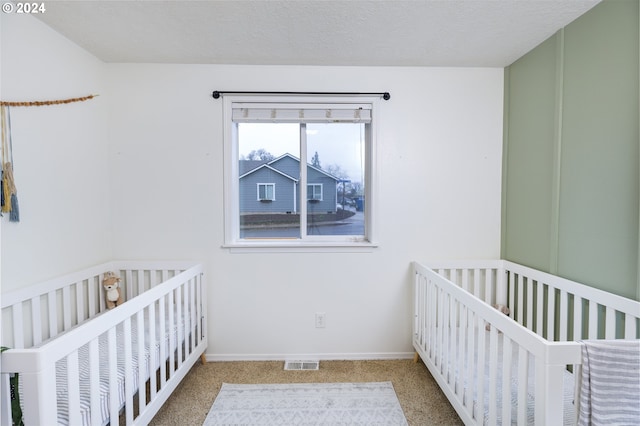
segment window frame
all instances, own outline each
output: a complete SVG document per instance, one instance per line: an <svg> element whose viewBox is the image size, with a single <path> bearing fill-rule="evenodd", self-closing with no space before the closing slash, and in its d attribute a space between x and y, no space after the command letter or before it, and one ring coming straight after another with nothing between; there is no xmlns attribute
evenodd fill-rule
<svg viewBox="0 0 640 426"><path fill-rule="evenodd" d="M258 182L257 184L256 182L257 190L257 201L275 201L276 199L276 184L274 183L266 183ZM265 188L265 197L263 198L260 197L260 190L261 186ZM268 187L272 188L272 194L271 198L267 198L267 188L270 188Z"/></svg>
<svg viewBox="0 0 640 426"><path fill-rule="evenodd" d="M324 193L323 184L321 183L307 183L307 201L323 201L324 199ZM315 188L312 190L310 195L309 188L310 187L314 188L319 187L319 198L315 198L316 192Z"/></svg>
<svg viewBox="0 0 640 426"><path fill-rule="evenodd" d="M379 98L374 96L325 96L315 95L311 96L291 95L278 96L270 95L224 95L223 101L224 205L224 242L222 247L235 251L304 251L310 249L314 251L368 251L379 246L375 239L377 227L377 159L377 136ZM336 105L345 104L349 105L366 104L371 107L371 122L365 125L365 171L364 175L366 207L365 212L365 228L364 237L336 235L332 236L308 236L306 232L306 207L300 209L300 228L305 231L300 239L275 238L263 239L241 239L239 231L240 216L239 209L239 183L238 123L234 122L232 113L233 105L239 103L303 105L317 104L320 108L324 105ZM309 201L307 194L307 185L300 185L300 199ZM300 139L306 138L306 123L300 123ZM306 143L301 143L300 159L307 158ZM301 167L301 179L306 180L306 167Z"/></svg>

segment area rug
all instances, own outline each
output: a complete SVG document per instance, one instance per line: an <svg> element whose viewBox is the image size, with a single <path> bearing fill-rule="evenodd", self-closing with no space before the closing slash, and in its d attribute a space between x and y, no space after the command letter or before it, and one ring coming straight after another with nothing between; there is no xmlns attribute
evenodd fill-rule
<svg viewBox="0 0 640 426"><path fill-rule="evenodd" d="M368 383L304 383L282 384L228 384L224 383L202 426L237 425L298 425L365 426L408 426L407 422L391 382L370 382Z"/></svg>

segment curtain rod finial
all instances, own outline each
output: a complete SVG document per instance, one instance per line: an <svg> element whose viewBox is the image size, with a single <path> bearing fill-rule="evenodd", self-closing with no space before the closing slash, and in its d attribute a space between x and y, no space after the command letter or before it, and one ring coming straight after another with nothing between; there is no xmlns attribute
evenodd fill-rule
<svg viewBox="0 0 640 426"><path fill-rule="evenodd" d="M213 91L212 96L215 99L219 99L221 95L219 91Z"/></svg>
<svg viewBox="0 0 640 426"><path fill-rule="evenodd" d="M388 92L384 92L383 95L383 99L385 100L389 100L390 98L390 93Z"/></svg>

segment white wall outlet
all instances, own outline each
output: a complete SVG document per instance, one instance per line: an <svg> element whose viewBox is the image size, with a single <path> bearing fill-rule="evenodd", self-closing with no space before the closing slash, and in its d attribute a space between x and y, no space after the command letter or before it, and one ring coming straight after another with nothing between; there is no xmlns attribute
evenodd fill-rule
<svg viewBox="0 0 640 426"><path fill-rule="evenodd" d="M326 314L323 312L317 312L315 315L315 324L316 328L325 328L326 326Z"/></svg>

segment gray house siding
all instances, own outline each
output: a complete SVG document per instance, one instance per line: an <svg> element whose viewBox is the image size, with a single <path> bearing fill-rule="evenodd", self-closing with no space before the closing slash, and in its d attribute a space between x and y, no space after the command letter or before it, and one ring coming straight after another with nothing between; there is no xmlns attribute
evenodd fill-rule
<svg viewBox="0 0 640 426"><path fill-rule="evenodd" d="M318 184L322 184L322 199L319 201L308 201L308 214L319 213L335 212L336 208L336 180L333 178L319 171L312 167L307 167L307 177L308 185Z"/></svg>
<svg viewBox="0 0 640 426"><path fill-rule="evenodd" d="M296 179L299 179L299 170L300 166L299 160L288 155L286 155L270 162L269 165L274 168Z"/></svg>
<svg viewBox="0 0 640 426"><path fill-rule="evenodd" d="M239 190L240 208L240 213L276 213L291 212L295 211L293 190L294 182L292 179L267 167L263 167L249 174L242 178ZM274 184L274 191L275 199L272 201L258 201L258 184L270 184Z"/></svg>
<svg viewBox="0 0 640 426"><path fill-rule="evenodd" d="M254 213L299 213L300 191L298 183L300 171L298 159L288 154L266 163L252 162L241 162L240 167L241 172L239 189L240 203L240 210L241 214ZM322 198L307 202L308 214L335 212L337 197L336 188L337 178L311 166L307 166L307 180L309 185L322 185ZM258 199L258 184L274 184L274 192L275 196L272 201L262 201Z"/></svg>

